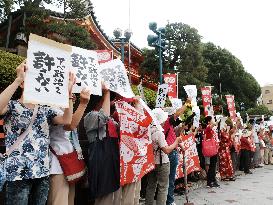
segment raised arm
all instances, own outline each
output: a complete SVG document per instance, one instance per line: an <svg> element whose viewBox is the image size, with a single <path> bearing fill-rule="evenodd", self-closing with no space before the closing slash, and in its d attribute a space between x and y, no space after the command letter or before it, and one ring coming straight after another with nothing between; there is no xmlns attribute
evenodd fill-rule
<svg viewBox="0 0 273 205"><path fill-rule="evenodd" d="M191 103L191 99L187 99L187 100L183 106L181 108L177 109L174 115L174 119L177 119L180 115L184 113L187 107L188 106L186 105Z"/></svg>
<svg viewBox="0 0 273 205"><path fill-rule="evenodd" d="M73 106L72 97L73 99L72 92L72 88L75 83L75 76L74 74L70 72L69 75L69 82L68 86L69 98L69 108L66 108L63 115L59 115L57 116L53 119L53 123L59 125L67 125L71 124L73 112Z"/></svg>
<svg viewBox="0 0 273 205"><path fill-rule="evenodd" d="M65 126L64 129L67 130L71 131L77 128L82 117L89 102L90 98L90 91L85 89L83 89L80 94L80 103L77 109L73 115L72 117L72 121L70 125Z"/></svg>
<svg viewBox="0 0 273 205"><path fill-rule="evenodd" d="M102 84L103 92L103 100L102 107L103 111L106 116L110 116L110 90L106 87L104 83Z"/></svg>
<svg viewBox="0 0 273 205"><path fill-rule="evenodd" d="M177 137L175 141L172 145L166 146L161 148L162 150L165 154L169 154L171 152L177 147L179 143L181 143L182 140L181 137Z"/></svg>
<svg viewBox="0 0 273 205"><path fill-rule="evenodd" d="M12 84L7 87L0 95L0 115L2 115L6 113L7 111L7 106L10 100L17 89L24 81L25 75L26 65L24 60L16 69L17 75L17 77Z"/></svg>

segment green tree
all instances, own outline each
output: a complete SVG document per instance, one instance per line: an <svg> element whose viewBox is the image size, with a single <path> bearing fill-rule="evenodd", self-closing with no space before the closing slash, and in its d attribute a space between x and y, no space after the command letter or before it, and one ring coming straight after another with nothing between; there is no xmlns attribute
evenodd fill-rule
<svg viewBox="0 0 273 205"><path fill-rule="evenodd" d="M248 109L247 112L249 115L265 115L272 116L273 114L273 112L268 109L265 105L261 105L257 106L253 108Z"/></svg>
<svg viewBox="0 0 273 205"><path fill-rule="evenodd" d="M141 75L148 75L152 78L157 80L159 77L159 62L158 51L157 53L155 49L151 49L145 48L141 50L144 57L144 60L140 66L141 67L140 72Z"/></svg>
<svg viewBox="0 0 273 205"><path fill-rule="evenodd" d="M208 70L203 64L202 50L201 37L196 29L189 26L189 25L181 23L168 23L165 28L166 32L165 36L166 42L166 49L164 53L163 62L163 73L175 73L174 68L176 68L176 72L180 72L179 79L178 77L180 87L179 92L179 97L185 97L185 93L182 87L184 85L190 84L194 84L199 87L206 84L207 74ZM144 48L143 53L145 59L141 66L142 71L152 75L155 82L158 82L159 76L159 72L158 49L149 50Z"/></svg>
<svg viewBox="0 0 273 205"><path fill-rule="evenodd" d="M216 46L212 43L207 43L203 45L203 54L204 64L208 71L207 83L211 84L214 88L214 91L220 95L220 84L221 82L222 95L229 94L235 94L235 101L239 103L243 102L246 109L250 108L255 106L257 98L261 95L261 89L259 85L256 80L250 73L246 72L240 60L233 55L229 51L218 46Z"/></svg>
<svg viewBox="0 0 273 205"><path fill-rule="evenodd" d="M12 11L15 6L23 7L23 10L27 11L32 10L36 8L37 10L41 5L42 7L45 3L48 4L57 5L58 7L62 7L65 18L82 18L86 16L91 12L92 8L92 4L90 0L0 0L0 12L1 10L0 21L1 21L7 18L8 14Z"/></svg>

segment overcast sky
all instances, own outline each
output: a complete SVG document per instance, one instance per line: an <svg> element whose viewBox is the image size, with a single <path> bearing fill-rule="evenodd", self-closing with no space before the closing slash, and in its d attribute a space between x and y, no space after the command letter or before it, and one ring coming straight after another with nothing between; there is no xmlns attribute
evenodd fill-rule
<svg viewBox="0 0 273 205"><path fill-rule="evenodd" d="M132 42L141 48L147 47L147 35L152 33L148 29L149 22L156 21L159 27L166 25L168 21L173 22L182 22L196 28L203 37L203 42L211 41L215 44L227 49L241 60L246 70L253 75L262 86L268 83L273 83L273 54L272 50L273 46L273 0L167 0L131 0L131 29L133 33ZM124 30L129 27L129 0L91 0L94 6L95 14L101 26L108 36L113 36L113 30L118 27Z"/></svg>

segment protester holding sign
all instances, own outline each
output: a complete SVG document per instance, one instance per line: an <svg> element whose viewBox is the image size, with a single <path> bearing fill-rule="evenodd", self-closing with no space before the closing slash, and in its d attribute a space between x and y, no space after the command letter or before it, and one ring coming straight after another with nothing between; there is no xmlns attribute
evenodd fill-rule
<svg viewBox="0 0 273 205"><path fill-rule="evenodd" d="M57 125L50 128L50 146L51 150L50 187L48 201L48 205L74 205L75 189L75 185L74 181L78 181L85 173L86 169L85 166L80 167L82 162L79 160L83 160L82 151L78 139L77 131L76 129L84 113L90 99L90 90L83 89L80 94L80 103L77 109L73 115L71 124L66 126ZM64 165L64 164L57 159L61 156L65 156L73 160L73 164L68 164L69 168L73 172L68 176L65 175L66 171ZM64 113L60 108L56 111L59 113ZM75 159L71 156L75 152L77 155Z"/></svg>
<svg viewBox="0 0 273 205"><path fill-rule="evenodd" d="M168 144L168 145L172 145L175 142L176 138L176 134L174 128L179 125L181 121L177 118L183 113L184 113L187 108L186 104L190 103L192 99L188 99L184 105L178 109L176 111L173 115L169 116L165 123L163 127L166 140ZM174 191L175 187L174 185L175 181L176 171L178 163L178 153L176 149L175 149L168 155L170 163L169 185L168 192L167 201L166 205L170 205L175 202L174 201Z"/></svg>
<svg viewBox="0 0 273 205"><path fill-rule="evenodd" d="M119 145L119 125L117 121L113 119L110 107L110 90L103 84L103 97L95 96L91 96L91 103L90 107L92 111L87 114L84 119L84 125L89 143L88 175L89 185L89 194L90 198L95 200L95 205L102 205L109 204L115 205L120 204L120 168Z"/></svg>
<svg viewBox="0 0 273 205"><path fill-rule="evenodd" d="M176 148L181 141L180 137L176 138L175 142L170 145L167 144L164 133L157 129L156 125L151 126L151 137L153 142L153 146L155 158L155 169L148 174L148 183L146 193L146 200L145 205L153 205L155 192L157 187L158 187L157 197L156 201L156 205L166 204L168 189L169 181L170 165L168 155L171 152ZM159 123L163 125L169 115L160 108L157 108L153 110L154 115Z"/></svg>
<svg viewBox="0 0 273 205"><path fill-rule="evenodd" d="M7 150L16 150L16 152L12 152L6 159L6 167L5 165L7 185L6 186L6 205L25 205L29 203L42 205L46 203L49 186L49 152L48 148L49 142L49 125L55 124L66 125L71 123L73 106L72 100L69 100L69 108L65 109L63 115L57 115L57 113L47 106L28 104L23 104L22 96L19 100L11 100L11 98L20 85L22 89L25 78L26 65L24 61L22 64L17 67L17 77L14 82L3 91L0 95L0 115L4 115L4 128L6 136L6 141L5 141ZM75 79L73 74L69 75L68 91L70 98Z"/></svg>
<svg viewBox="0 0 273 205"><path fill-rule="evenodd" d="M218 155L218 146L219 140L217 135L213 128L215 125L214 119L210 116L208 116L205 118L206 128L204 134L204 139L202 144L203 148L203 153L205 157L205 162L207 167L208 165L207 178L207 187L217 187L221 186L217 183L216 176L216 167ZM216 147L211 147L208 149L214 149L215 151L215 153L211 156L206 156L206 154L204 152L205 147L206 149L207 143L209 139L211 142L215 142L212 145Z"/></svg>

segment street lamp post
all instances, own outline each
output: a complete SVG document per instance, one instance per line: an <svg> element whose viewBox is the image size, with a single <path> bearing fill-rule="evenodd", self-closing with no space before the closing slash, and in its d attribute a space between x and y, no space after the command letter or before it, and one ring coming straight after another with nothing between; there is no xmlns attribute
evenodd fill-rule
<svg viewBox="0 0 273 205"><path fill-rule="evenodd" d="M125 43L129 43L130 45L130 39L132 35L132 33L129 29L125 30L123 37L122 34L122 30L118 28L114 30L113 35L114 35L116 40L120 41L121 48L120 46L121 52L121 59L124 64L124 56L125 50L124 52ZM128 60L129 64L129 80L131 84L131 65L130 67L131 59L131 55L130 57L131 53L129 49L129 59L128 57L129 61ZM130 50L130 46L129 44L129 48Z"/></svg>
<svg viewBox="0 0 273 205"><path fill-rule="evenodd" d="M154 32L157 36L153 35L148 35L147 40L148 41L148 45L154 47L159 48L159 79L161 85L162 83L163 68L162 57L162 53L165 48L165 43L164 39L165 35L165 28L161 28L157 29L157 23L153 22L149 24L149 29Z"/></svg>

